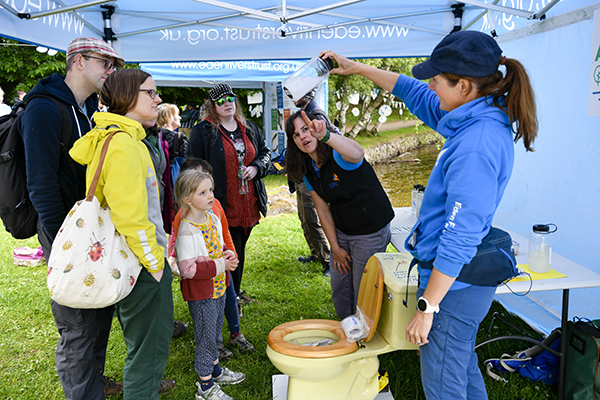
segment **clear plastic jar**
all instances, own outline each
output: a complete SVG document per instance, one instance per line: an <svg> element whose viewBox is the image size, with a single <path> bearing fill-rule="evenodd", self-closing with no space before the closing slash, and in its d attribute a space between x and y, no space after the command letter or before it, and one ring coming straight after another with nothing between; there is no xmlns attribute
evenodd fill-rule
<svg viewBox="0 0 600 400"><path fill-rule="evenodd" d="M550 233L556 232L557 228L555 224L537 224L533 226L533 230L529 236L529 268L532 272L541 273L546 273L550 271L551 267L552 246ZM555 230L550 230L552 225Z"/></svg>

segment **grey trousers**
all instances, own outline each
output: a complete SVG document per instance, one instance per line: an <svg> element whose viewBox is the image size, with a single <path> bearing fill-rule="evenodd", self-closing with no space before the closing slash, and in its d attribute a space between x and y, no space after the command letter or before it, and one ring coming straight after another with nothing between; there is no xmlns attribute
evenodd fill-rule
<svg viewBox="0 0 600 400"><path fill-rule="evenodd" d="M385 252L387 246L391 238L390 223L383 228L375 233L363 235L349 235L345 234L338 229L336 231L339 246L348 252L352 260L350 264L351 272L347 274L343 274L336 270L331 266L330 272L331 276L332 298L337 316L341 320L355 313L357 299L364 268L367 262L372 255L378 252Z"/></svg>
<svg viewBox="0 0 600 400"><path fill-rule="evenodd" d="M51 300L51 306L56 326L60 336L56 349L56 366L66 400L104 400L102 378L105 363L107 346L115 307L111 306L100 309L76 309L63 306Z"/></svg>

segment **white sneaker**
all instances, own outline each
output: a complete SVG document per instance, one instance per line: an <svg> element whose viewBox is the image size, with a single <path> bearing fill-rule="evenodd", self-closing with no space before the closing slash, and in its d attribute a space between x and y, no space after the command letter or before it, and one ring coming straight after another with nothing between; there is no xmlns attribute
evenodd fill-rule
<svg viewBox="0 0 600 400"><path fill-rule="evenodd" d="M195 396L195 400L235 400L223 392L218 383L215 382L213 386L206 391L202 391L200 383L196 382L198 390Z"/></svg>
<svg viewBox="0 0 600 400"><path fill-rule="evenodd" d="M234 372L225 367L222 366L222 373L217 377L213 377L213 382L223 384L232 385L240 383L246 378L245 374L241 372Z"/></svg>

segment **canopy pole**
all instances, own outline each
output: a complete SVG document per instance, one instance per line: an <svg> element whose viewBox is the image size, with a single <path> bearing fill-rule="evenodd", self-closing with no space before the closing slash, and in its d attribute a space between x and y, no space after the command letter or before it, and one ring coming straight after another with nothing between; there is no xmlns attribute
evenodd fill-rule
<svg viewBox="0 0 600 400"><path fill-rule="evenodd" d="M454 14L454 27L451 33L454 33L462 30L462 22L463 10L464 4L460 3L458 4L454 4L451 6L453 14Z"/></svg>
<svg viewBox="0 0 600 400"><path fill-rule="evenodd" d="M18 17L22 19L34 19L56 14L64 13L72 11L77 11L81 9L109 2L114 0L93 0L87 2L68 6L64 6L59 8L43 11L32 13L19 13ZM9 11L11 10L5 6Z"/></svg>
<svg viewBox="0 0 600 400"><path fill-rule="evenodd" d="M113 45L113 41L116 40L111 24L111 16L115 11L115 7L111 5L102 5L101 7L106 11L102 11L103 18L104 22L104 32L103 39L112 47Z"/></svg>

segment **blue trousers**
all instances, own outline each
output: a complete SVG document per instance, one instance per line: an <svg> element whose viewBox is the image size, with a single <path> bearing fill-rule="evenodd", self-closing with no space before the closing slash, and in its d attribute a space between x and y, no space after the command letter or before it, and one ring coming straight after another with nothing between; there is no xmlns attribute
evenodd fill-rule
<svg viewBox="0 0 600 400"><path fill-rule="evenodd" d="M488 287L472 285L466 288L448 292L440 304L440 312L434 315L432 328L428 337L429 343L420 347L421 376L425 395L428 400L464 399L473 400L484 400L488 398L481 372L478 366L478 359L474 349L479 325L488 312L494 297L496 287ZM424 290L418 289L417 298L423 294Z"/></svg>
<svg viewBox="0 0 600 400"><path fill-rule="evenodd" d="M367 262L372 255L378 252L385 252L387 246L391 238L390 223L376 233L361 235L349 235L345 234L338 229L336 232L339 246L345 250L353 260L350 264L351 269L350 273L346 274L341 273L333 268L334 257L331 257L330 266L332 297L337 316L341 320L355 313L357 299L364 268Z"/></svg>
<svg viewBox="0 0 600 400"><path fill-rule="evenodd" d="M235 334L240 332L239 316L237 299L232 278L230 276L230 283L227 287L225 297L226 297L225 310L225 317L227 321L230 334ZM226 273L230 273L229 271Z"/></svg>

